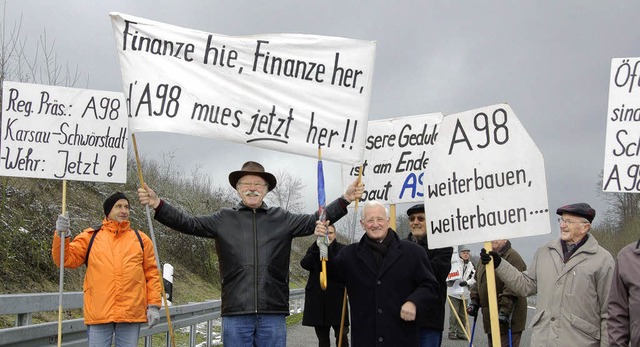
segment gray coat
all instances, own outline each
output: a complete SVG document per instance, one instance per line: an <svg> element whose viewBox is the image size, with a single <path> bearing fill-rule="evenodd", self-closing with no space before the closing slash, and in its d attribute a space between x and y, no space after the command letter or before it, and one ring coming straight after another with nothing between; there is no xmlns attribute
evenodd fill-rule
<svg viewBox="0 0 640 347"><path fill-rule="evenodd" d="M531 347L546 346L578 346L585 347L608 346L607 329L607 300L613 273L614 263L612 255L599 245L593 235L587 233L588 239L571 257L565 265L563 261L562 247L559 239L552 240L537 250L532 263L525 272L521 272L503 260L496 269L496 274L515 292L525 297L537 294L536 314L532 319L530 326L532 330Z"/></svg>
<svg viewBox="0 0 640 347"><path fill-rule="evenodd" d="M608 331L609 341L611 346L640 346L640 241L628 245L621 250L618 255L608 303L609 320L608 323Z"/></svg>

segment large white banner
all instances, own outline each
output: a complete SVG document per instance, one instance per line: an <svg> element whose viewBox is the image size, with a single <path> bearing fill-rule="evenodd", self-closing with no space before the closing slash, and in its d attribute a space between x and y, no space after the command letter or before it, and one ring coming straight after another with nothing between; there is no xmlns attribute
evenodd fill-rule
<svg viewBox="0 0 640 347"><path fill-rule="evenodd" d="M618 58L612 59L610 79L609 101L608 105L603 180L603 191L608 192L635 193L640 192L640 58Z"/></svg>
<svg viewBox="0 0 640 347"><path fill-rule="evenodd" d="M127 100L131 131L162 131L214 138L280 151L316 157L320 145L324 159L351 164L359 163L362 158L372 83L376 42L333 37L296 34L270 34L234 37L188 29L118 13L111 13L111 17L122 74L124 94Z"/></svg>
<svg viewBox="0 0 640 347"><path fill-rule="evenodd" d="M424 190L425 212L427 220L427 235L430 249L465 244L551 233L544 162L542 155L508 104L499 104L444 117L425 173Z"/></svg>
<svg viewBox="0 0 640 347"><path fill-rule="evenodd" d="M429 114L372 121L368 122L367 134L365 144L364 161L362 165L362 174L361 178L367 188L361 201L375 200L391 204L418 202L423 201L423 171L429 161L431 151L438 133L438 127L444 116L440 113ZM342 165L342 184L349 184L359 175L360 167L354 166Z"/></svg>
<svg viewBox="0 0 640 347"><path fill-rule="evenodd" d="M128 132L123 93L21 83L4 81L0 122L0 175L21 177L126 183Z"/></svg>

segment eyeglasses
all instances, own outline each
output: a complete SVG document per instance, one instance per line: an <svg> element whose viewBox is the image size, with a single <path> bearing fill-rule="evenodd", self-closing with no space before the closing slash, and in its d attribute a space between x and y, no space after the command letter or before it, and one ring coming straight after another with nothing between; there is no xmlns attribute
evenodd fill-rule
<svg viewBox="0 0 640 347"><path fill-rule="evenodd" d="M591 223L587 221L578 221L566 220L562 218L559 218L557 219L558 223L562 224L563 223L569 225L576 223Z"/></svg>
<svg viewBox="0 0 640 347"><path fill-rule="evenodd" d="M423 222L425 221L425 217L421 216L410 216L409 219L409 221L413 222L414 221L417 219L419 222Z"/></svg>
<svg viewBox="0 0 640 347"><path fill-rule="evenodd" d="M254 182L238 182L238 186L239 185L244 188L256 187L263 188L267 186L268 185L264 183Z"/></svg>
<svg viewBox="0 0 640 347"><path fill-rule="evenodd" d="M370 226L372 226L376 224L381 224L385 222L387 220L383 218L376 218L374 219L369 219L363 222L367 225Z"/></svg>

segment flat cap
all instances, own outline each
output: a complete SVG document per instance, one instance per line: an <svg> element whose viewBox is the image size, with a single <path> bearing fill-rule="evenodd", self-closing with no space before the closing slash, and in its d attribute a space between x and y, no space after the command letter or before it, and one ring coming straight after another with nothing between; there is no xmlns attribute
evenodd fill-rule
<svg viewBox="0 0 640 347"><path fill-rule="evenodd" d="M558 215L562 215L563 213L567 213L578 216L583 217L591 223L596 215L596 211L587 203L576 203L572 204L568 204L558 208L556 212Z"/></svg>
<svg viewBox="0 0 640 347"><path fill-rule="evenodd" d="M408 216L411 216L412 214L419 213L424 213L425 211L424 204L416 204L408 209L406 213L407 213Z"/></svg>

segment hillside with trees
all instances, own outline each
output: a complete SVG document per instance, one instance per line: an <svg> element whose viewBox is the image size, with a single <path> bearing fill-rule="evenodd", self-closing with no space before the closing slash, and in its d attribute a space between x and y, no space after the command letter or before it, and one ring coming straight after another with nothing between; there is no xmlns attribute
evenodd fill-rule
<svg viewBox="0 0 640 347"><path fill-rule="evenodd" d="M51 246L57 215L62 211L62 181L8 177L0 177L0 222L2 226L0 234L0 270L3 280L0 285L0 293L58 292L59 271L51 259ZM154 230L160 261L174 265L174 290L173 297L176 304L220 298L220 279L214 240L181 234L153 221ZM190 172L181 171L171 155L165 155L159 160L142 160L144 179L162 198L194 215L207 214L222 208L235 205L239 200L235 191L225 182L215 183L210 176L197 167ZM149 229L145 208L138 203L136 192L140 182L134 159L129 159L126 184L82 182L67 181L66 202L71 221L71 229L73 236L89 227L100 223L103 217L102 204L104 199L116 191L124 192L130 198L132 227L148 233ZM291 268L291 288L304 287L308 273L299 266L299 261L313 240L313 236L295 239L292 247ZM81 291L85 265L79 268L65 270L65 291ZM304 187L297 177L282 178L280 185L283 190L288 190L287 181L296 182L298 188ZM278 194L281 203L288 201ZM301 198L292 194L290 198L297 199ZM269 205L275 205L271 198Z"/></svg>

